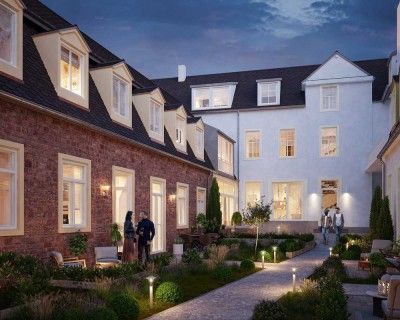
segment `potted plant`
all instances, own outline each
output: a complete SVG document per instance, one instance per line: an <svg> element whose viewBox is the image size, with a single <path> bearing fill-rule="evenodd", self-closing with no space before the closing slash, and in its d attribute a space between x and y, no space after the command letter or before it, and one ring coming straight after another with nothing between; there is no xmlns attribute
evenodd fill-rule
<svg viewBox="0 0 400 320"><path fill-rule="evenodd" d="M81 233L79 229L78 232L74 235L69 238L69 248L72 255L73 256L79 257L79 255L80 255L87 252L87 245L88 239L87 235L82 233Z"/></svg>
<svg viewBox="0 0 400 320"><path fill-rule="evenodd" d="M110 229L110 239L113 245L114 246L118 246L118 245L122 240L121 228L119 224L117 223L112 223Z"/></svg>
<svg viewBox="0 0 400 320"><path fill-rule="evenodd" d="M173 239L173 254L176 255L182 255L183 253L183 248L184 240L180 237L178 236Z"/></svg>

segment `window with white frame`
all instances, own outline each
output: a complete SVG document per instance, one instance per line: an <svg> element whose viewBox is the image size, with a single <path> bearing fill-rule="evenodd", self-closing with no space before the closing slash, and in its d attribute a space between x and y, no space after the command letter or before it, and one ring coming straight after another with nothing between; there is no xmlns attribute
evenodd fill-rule
<svg viewBox="0 0 400 320"><path fill-rule="evenodd" d="M230 96L233 89L231 84L227 86L206 87L196 88L192 88L193 102L193 109L199 109L220 108L231 108L231 101Z"/></svg>
<svg viewBox="0 0 400 320"><path fill-rule="evenodd" d="M17 196L17 151L0 146L0 229L15 229L17 221L17 202L16 204Z"/></svg>
<svg viewBox="0 0 400 320"><path fill-rule="evenodd" d="M129 99L128 92L128 84L124 81L118 77L114 75L113 78L113 112L121 116L126 117L128 116L128 103Z"/></svg>
<svg viewBox="0 0 400 320"><path fill-rule="evenodd" d="M150 105L150 130L155 133L159 135L162 135L163 125L163 106L153 100L151 100Z"/></svg>
<svg viewBox="0 0 400 320"><path fill-rule="evenodd" d="M260 81L259 83L258 81L258 105L260 106L275 105L279 105L280 103L280 92L281 82L279 81L272 81L264 82Z"/></svg>
<svg viewBox="0 0 400 320"><path fill-rule="evenodd" d="M324 127L322 128L321 129L321 156L324 157L333 157L338 155L338 127Z"/></svg>
<svg viewBox="0 0 400 320"><path fill-rule="evenodd" d="M260 201L261 197L261 183L259 182L246 182L245 185L245 189L246 205L251 205L253 206L256 202Z"/></svg>
<svg viewBox="0 0 400 320"><path fill-rule="evenodd" d="M201 213L205 214L206 210L206 189L204 188L197 187L197 214Z"/></svg>
<svg viewBox="0 0 400 320"><path fill-rule="evenodd" d="M303 183L299 182L280 182L278 183L273 183L273 216L275 220L298 220L302 219L303 193Z"/></svg>
<svg viewBox="0 0 400 320"><path fill-rule="evenodd" d="M177 210L177 227L180 228L188 228L189 222L189 196L188 192L190 187L186 184L177 183L177 188L176 202Z"/></svg>
<svg viewBox="0 0 400 320"><path fill-rule="evenodd" d="M125 168L113 167L113 202L114 216L113 221L117 223L122 227L124 224L127 211L134 211L134 171Z"/></svg>
<svg viewBox="0 0 400 320"><path fill-rule="evenodd" d="M186 130L186 122L184 118L178 115L176 118L176 142L179 144L184 145L186 142L185 132Z"/></svg>
<svg viewBox="0 0 400 320"><path fill-rule="evenodd" d="M17 26L16 21L16 13L8 7L1 3L0 4L0 59L5 61L10 64L15 65L16 61L16 30Z"/></svg>
<svg viewBox="0 0 400 320"><path fill-rule="evenodd" d="M231 221L233 213L237 210L237 200L236 185L232 184L227 181L218 179L218 183L220 194L220 200L222 216L222 223L225 225L231 225Z"/></svg>
<svg viewBox="0 0 400 320"><path fill-rule="evenodd" d="M321 111L337 111L339 107L338 102L338 86L324 86L322 87L321 88Z"/></svg>
<svg viewBox="0 0 400 320"><path fill-rule="evenodd" d="M246 131L245 133L246 147L246 158L249 159L256 159L261 157L260 148L260 140L261 135L260 131Z"/></svg>
<svg viewBox="0 0 400 320"><path fill-rule="evenodd" d="M220 134L218 137L218 170L228 174L233 175L233 143L222 136Z"/></svg>
<svg viewBox="0 0 400 320"><path fill-rule="evenodd" d="M295 157L296 153L295 140L295 129L281 129L280 132L280 157Z"/></svg>
<svg viewBox="0 0 400 320"><path fill-rule="evenodd" d="M74 51L64 46L61 46L60 69L60 83L61 87L78 95L82 96L82 85L81 81L82 75L81 77L82 69L81 60L82 60L80 55Z"/></svg>
<svg viewBox="0 0 400 320"><path fill-rule="evenodd" d="M196 154L200 156L203 155L204 151L204 131L200 128L196 127Z"/></svg>
<svg viewBox="0 0 400 320"><path fill-rule="evenodd" d="M90 196L90 161L85 159L81 159L65 155L61 155L60 159L61 161L61 178L60 176L62 187L62 227L79 227L83 232L82 227L88 226L89 218L88 220Z"/></svg>

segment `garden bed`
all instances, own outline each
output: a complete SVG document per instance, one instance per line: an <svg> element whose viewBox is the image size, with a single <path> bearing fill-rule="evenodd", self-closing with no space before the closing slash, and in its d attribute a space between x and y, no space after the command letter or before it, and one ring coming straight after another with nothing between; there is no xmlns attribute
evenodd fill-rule
<svg viewBox="0 0 400 320"><path fill-rule="evenodd" d="M305 242L305 247L301 249L291 252L286 252L286 257L290 259L300 255L311 250L315 248L315 242L314 240L306 243Z"/></svg>

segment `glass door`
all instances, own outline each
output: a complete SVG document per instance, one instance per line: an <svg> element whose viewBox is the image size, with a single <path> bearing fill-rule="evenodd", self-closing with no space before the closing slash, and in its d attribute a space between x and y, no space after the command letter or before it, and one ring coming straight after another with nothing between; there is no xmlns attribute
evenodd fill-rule
<svg viewBox="0 0 400 320"><path fill-rule="evenodd" d="M321 183L321 206L322 214L327 207L330 211L330 215L333 215L335 211L334 209L338 206L338 189L339 181L337 180L322 180Z"/></svg>
<svg viewBox="0 0 400 320"><path fill-rule="evenodd" d="M151 194L152 192L151 201L151 212L150 217L154 224L155 228L156 234L152 242L152 252L160 252L165 251L165 237L166 233L165 226L165 182L159 181L151 181Z"/></svg>

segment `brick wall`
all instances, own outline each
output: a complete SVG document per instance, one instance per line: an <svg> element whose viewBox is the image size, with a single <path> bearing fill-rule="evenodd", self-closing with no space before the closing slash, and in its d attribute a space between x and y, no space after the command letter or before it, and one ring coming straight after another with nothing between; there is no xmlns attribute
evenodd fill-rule
<svg viewBox="0 0 400 320"><path fill-rule="evenodd" d="M58 152L92 160L92 194L91 198L92 212L92 231L89 235L89 250L84 256L91 264L94 258L94 247L111 245L108 235L109 227L112 222L112 204L111 189L108 197L101 197L99 186L105 184L112 186L112 165L135 170L135 212L142 210L150 211L150 176L166 179L167 201L166 217L167 229L167 249L172 250L172 238L179 233L189 232L188 228L176 230L176 202L170 200L169 194L176 194L176 182L189 183L189 200L190 226L194 224L196 209L196 186L207 188L210 172L205 170L142 148L133 146L73 124L0 100L0 139L2 139L24 144L25 150L25 236L0 237L0 251L13 251L33 254L44 259L48 259L50 251L56 250L67 256L69 255L68 242L68 234L57 233L58 214L57 175L57 162Z"/></svg>

